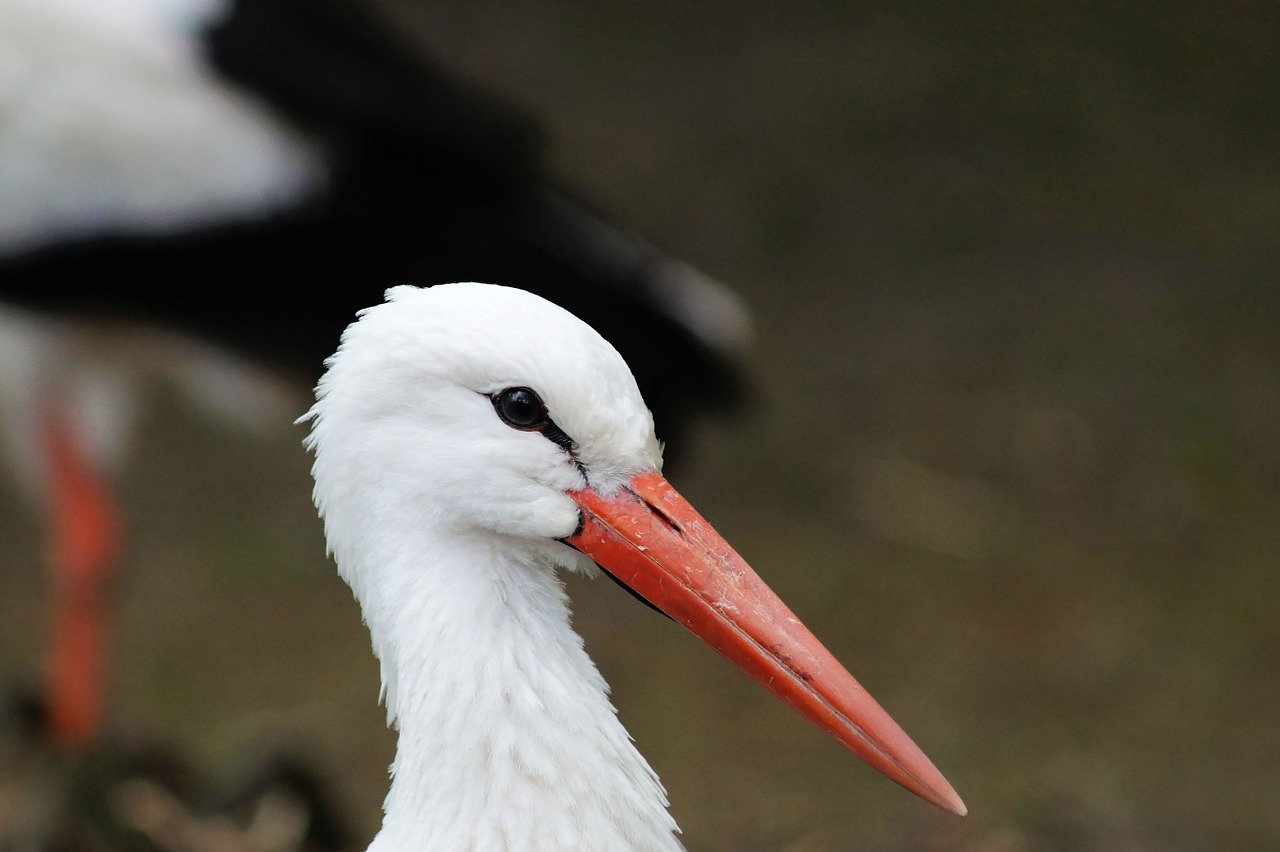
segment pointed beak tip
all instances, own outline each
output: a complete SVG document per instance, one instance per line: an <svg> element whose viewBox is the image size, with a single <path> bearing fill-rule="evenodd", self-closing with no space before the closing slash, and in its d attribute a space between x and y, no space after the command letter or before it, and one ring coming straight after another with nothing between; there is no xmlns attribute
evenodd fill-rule
<svg viewBox="0 0 1280 852"><path fill-rule="evenodd" d="M912 743L909 750L914 751L921 762L909 767L899 763L890 770L883 769L874 761L871 765L883 772L909 791L942 810L960 817L966 816L968 812L967 806L951 784L917 747ZM906 772L904 776L897 772Z"/></svg>
<svg viewBox="0 0 1280 852"><path fill-rule="evenodd" d="M968 813L968 809L965 803L953 789L949 788L942 792L935 803L944 810L959 817L965 817Z"/></svg>

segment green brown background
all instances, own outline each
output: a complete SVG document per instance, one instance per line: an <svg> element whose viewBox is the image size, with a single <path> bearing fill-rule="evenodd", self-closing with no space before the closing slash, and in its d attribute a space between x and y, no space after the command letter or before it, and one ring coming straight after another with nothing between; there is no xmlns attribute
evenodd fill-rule
<svg viewBox="0 0 1280 852"><path fill-rule="evenodd" d="M1274 3L889 3L433 4L386 0L380 5L436 59L536 112L550 130L553 171L661 246L730 284L756 316L752 401L736 418L703 423L673 479L933 756L972 811L963 821L935 811L866 769L690 637L606 584L572 583L577 623L610 683L623 719L663 779L691 850L1124 850L1280 848L1280 439L1280 85ZM374 703L378 678L356 606L324 556L299 429L283 425L262 440L204 422L174 395L154 393L120 487L133 528L121 588L112 712L119 731L175 738L214 772L230 775L254 752L283 741L312 748L369 833L375 828L393 742ZM34 674L45 624L38 521L13 488L0 493L0 672Z"/></svg>

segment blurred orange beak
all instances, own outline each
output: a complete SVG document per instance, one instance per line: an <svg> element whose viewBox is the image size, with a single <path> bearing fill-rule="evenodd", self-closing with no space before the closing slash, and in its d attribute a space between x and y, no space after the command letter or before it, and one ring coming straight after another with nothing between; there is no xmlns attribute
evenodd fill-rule
<svg viewBox="0 0 1280 852"><path fill-rule="evenodd" d="M625 486L607 498L589 488L569 493L582 509L582 528L565 542L587 555L627 587L698 636L858 756L902 786L946 811L963 816L968 810L953 788L905 733L725 541L657 471L638 474Z"/></svg>

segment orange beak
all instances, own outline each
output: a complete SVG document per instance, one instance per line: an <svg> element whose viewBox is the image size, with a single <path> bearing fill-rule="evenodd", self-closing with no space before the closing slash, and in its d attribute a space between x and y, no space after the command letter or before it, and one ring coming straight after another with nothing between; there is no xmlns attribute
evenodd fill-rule
<svg viewBox="0 0 1280 852"><path fill-rule="evenodd" d="M713 528L656 470L639 474L609 498L589 488L569 493L582 509L582 528L565 542L590 557L631 590L695 634L873 767L917 795L951 813L963 815L968 811L957 793L917 746Z"/></svg>

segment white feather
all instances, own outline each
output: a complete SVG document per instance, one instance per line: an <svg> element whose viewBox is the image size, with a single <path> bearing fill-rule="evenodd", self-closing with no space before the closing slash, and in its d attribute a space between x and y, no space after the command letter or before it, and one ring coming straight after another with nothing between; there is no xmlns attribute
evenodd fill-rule
<svg viewBox="0 0 1280 852"><path fill-rule="evenodd" d="M372 850L679 850L662 787L617 719L604 682L570 625L568 603L555 569L591 570L590 560L556 540L573 533L579 513L566 491L586 484L609 492L635 473L662 464L652 422L629 370L616 351L585 324L536 295L477 283L418 289L400 286L348 328L319 385L308 445L314 453L315 496L339 570L359 600L381 664L388 714L401 731L383 826ZM580 469L568 452L539 433L516 430L502 423L487 395L512 386L531 387L542 396L554 421L575 441Z"/></svg>

